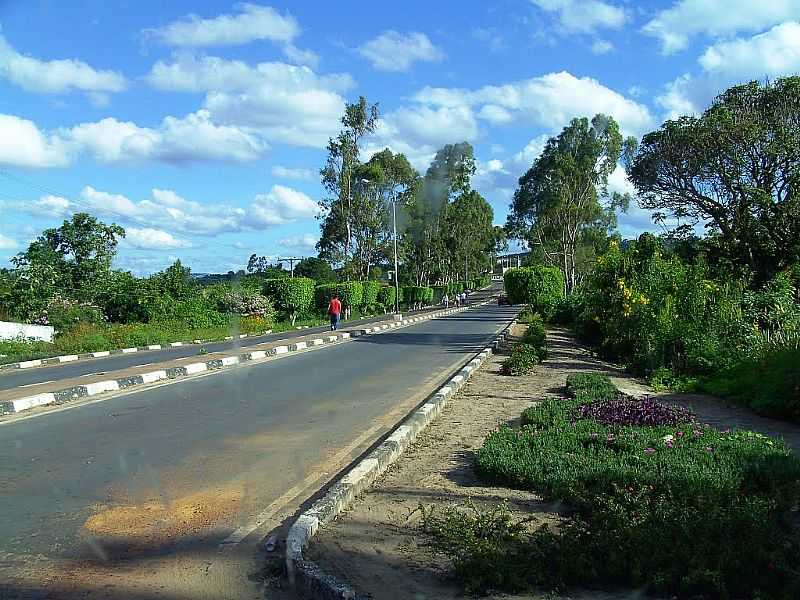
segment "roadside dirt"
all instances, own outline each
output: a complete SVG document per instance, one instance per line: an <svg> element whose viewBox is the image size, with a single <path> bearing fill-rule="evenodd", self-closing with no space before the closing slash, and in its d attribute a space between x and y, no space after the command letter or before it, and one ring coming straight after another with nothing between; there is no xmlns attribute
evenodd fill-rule
<svg viewBox="0 0 800 600"><path fill-rule="evenodd" d="M768 434L782 436L796 450L800 450L800 428L756 416L740 409L728 407L719 400L699 395L653 394L644 382L627 376L621 369L596 358L564 331L556 330L548 333L550 358L525 377L506 377L498 371L504 355L496 355L487 360L460 393L451 400L440 416L378 482L332 524L320 531L310 544L306 556L362 594L380 600L414 600L464 598L463 590L450 576L448 561L431 553L419 531L419 505L445 507L470 501L477 506L493 506L502 501L506 501L512 512L537 518L535 524L558 521L558 507L546 504L534 493L484 486L473 473L473 454L489 432L503 424L516 425L522 411L540 399L562 394L566 377L571 373L591 370L608 374L619 388L629 393L659 395L666 401L689 405L703 419L715 425L745 427ZM612 600L644 597L640 590L622 593L580 592L569 595L572 600ZM489 598L556 598L551 594L520 596L497 595ZM522 335L525 326L516 325L511 337Z"/></svg>

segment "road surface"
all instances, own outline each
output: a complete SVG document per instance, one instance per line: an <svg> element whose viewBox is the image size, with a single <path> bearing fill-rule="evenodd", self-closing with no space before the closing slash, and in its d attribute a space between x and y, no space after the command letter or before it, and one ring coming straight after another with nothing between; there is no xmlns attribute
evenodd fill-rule
<svg viewBox="0 0 800 600"><path fill-rule="evenodd" d="M223 371L187 381L160 386L0 425L0 598L111 598L116 599L263 598L254 581L262 578L254 546L268 533L285 524L300 502L373 443L427 396L444 378L479 351L517 313L516 309L489 305L441 319L270 362ZM244 542L220 548L220 543L232 537Z"/></svg>

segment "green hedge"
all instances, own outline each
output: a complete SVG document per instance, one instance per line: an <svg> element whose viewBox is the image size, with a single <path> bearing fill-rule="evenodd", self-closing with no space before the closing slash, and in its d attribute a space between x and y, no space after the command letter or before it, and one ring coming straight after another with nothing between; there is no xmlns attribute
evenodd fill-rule
<svg viewBox="0 0 800 600"><path fill-rule="evenodd" d="M363 296L361 304L365 307L370 307L376 305L378 302L378 295L382 286L379 281L367 281L363 283Z"/></svg>
<svg viewBox="0 0 800 600"><path fill-rule="evenodd" d="M507 296L511 304L530 304L533 310L540 313L546 320L550 320L553 316L560 300L564 295L564 279L560 269L553 267L534 266L508 269L504 275L504 284Z"/></svg>
<svg viewBox="0 0 800 600"><path fill-rule="evenodd" d="M333 295L337 295L344 308L351 308L361 306L363 302L364 294L364 286L362 282L356 281L350 281L331 284L321 285L316 287L315 295L317 307L322 310L327 310L328 304Z"/></svg>
<svg viewBox="0 0 800 600"><path fill-rule="evenodd" d="M395 308L396 288L392 286L383 286L378 290L377 299L378 304L382 305L386 311L393 311Z"/></svg>
<svg viewBox="0 0 800 600"><path fill-rule="evenodd" d="M293 325L299 313L309 310L313 304L315 281L308 278L297 277L289 278L266 279L264 283L264 294L272 298L278 308L287 312Z"/></svg>
<svg viewBox="0 0 800 600"><path fill-rule="evenodd" d="M434 292L433 288L424 286L406 286L402 288L403 292L403 298L405 303L410 306L415 305L427 305L432 304Z"/></svg>

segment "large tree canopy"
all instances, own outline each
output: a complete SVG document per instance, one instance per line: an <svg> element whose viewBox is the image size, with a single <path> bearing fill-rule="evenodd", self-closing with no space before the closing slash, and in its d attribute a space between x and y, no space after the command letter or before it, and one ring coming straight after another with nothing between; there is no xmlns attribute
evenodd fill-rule
<svg viewBox="0 0 800 600"><path fill-rule="evenodd" d="M755 82L730 88L718 97L700 117L685 117L665 122L660 129L645 135L628 168L629 177L639 193L641 206L690 221L688 227L703 221L710 231L711 241L719 246L719 256L729 258L735 271L751 271L760 279L766 279L776 271L800 260L800 200L797 193L800 182L800 77L790 77L763 84Z"/></svg>
<svg viewBox="0 0 800 600"><path fill-rule="evenodd" d="M601 205L600 199L606 197L608 177L615 169L622 153L623 141L617 123L610 117L598 113L590 122L585 118L576 118L557 136L549 139L543 151L531 167L519 180L519 188L515 192L506 228L512 236L523 239L544 258L548 264L559 267L564 274L567 292L575 286L577 274L576 256L579 247L593 229L605 229L615 223L614 210L618 205L618 200Z"/></svg>

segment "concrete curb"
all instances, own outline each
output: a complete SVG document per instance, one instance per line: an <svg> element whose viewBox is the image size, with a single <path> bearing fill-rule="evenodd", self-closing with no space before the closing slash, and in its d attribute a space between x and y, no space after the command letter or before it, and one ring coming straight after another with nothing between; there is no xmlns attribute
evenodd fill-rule
<svg viewBox="0 0 800 600"><path fill-rule="evenodd" d="M438 417L450 397L457 392L492 353L497 350L516 320L515 318L502 330L490 344L458 371L422 405L396 427L386 440L368 454L328 489L327 493L300 515L290 528L286 542L286 570L291 585L304 597L321 600L360 600L356 592L323 570L315 563L303 558L303 550L320 527L330 522L337 516L361 493L365 490L399 458L406 449L433 420Z"/></svg>
<svg viewBox="0 0 800 600"><path fill-rule="evenodd" d="M362 335L376 334L399 327L406 327L423 321L441 317L468 310L470 306L461 308L443 310L366 329L349 332L345 331L332 335L323 336L307 341L301 341L286 345L276 346L267 350L256 350L203 362L192 363L182 366L153 371L120 379L114 379L74 386L54 391L0 402L0 414L15 414L41 406L57 403L63 403L86 397L150 383L165 379L175 379L235 366L241 363L268 358L304 350L310 350L326 344L347 342ZM479 306L490 303L486 301L471 306ZM134 351L138 349L126 349L119 352Z"/></svg>
<svg viewBox="0 0 800 600"><path fill-rule="evenodd" d="M167 348L218 342L262 336L272 334L272 329L256 334L241 334L237 336L228 336L222 339L182 341L165 344L155 344L143 346L68 355L44 358L0 365L0 371L7 370L23 369L42 366L60 364L80 360L105 357L151 350L159 350Z"/></svg>

